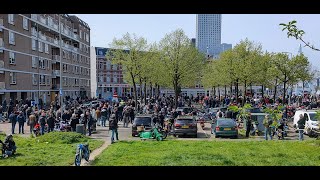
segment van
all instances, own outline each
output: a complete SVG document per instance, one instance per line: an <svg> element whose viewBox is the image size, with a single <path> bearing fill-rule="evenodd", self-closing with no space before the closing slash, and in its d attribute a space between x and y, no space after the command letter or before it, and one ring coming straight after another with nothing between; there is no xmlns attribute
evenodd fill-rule
<svg viewBox="0 0 320 180"><path fill-rule="evenodd" d="M301 113L306 119L306 120L304 132L305 133L308 135L310 135L312 131L319 131L319 123L316 117L316 111L299 110L295 112L293 120L293 126L295 129L297 133L298 129L298 125L297 123L299 119Z"/></svg>

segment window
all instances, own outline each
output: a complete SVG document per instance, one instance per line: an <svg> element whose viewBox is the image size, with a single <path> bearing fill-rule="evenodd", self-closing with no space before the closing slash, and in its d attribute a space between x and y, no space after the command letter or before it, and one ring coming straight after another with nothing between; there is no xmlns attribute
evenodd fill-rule
<svg viewBox="0 0 320 180"><path fill-rule="evenodd" d="M45 43L45 53L49 54L49 48L48 44Z"/></svg>
<svg viewBox="0 0 320 180"><path fill-rule="evenodd" d="M45 59L41 58L39 60L39 68L44 69L45 69L45 65L44 60Z"/></svg>
<svg viewBox="0 0 320 180"><path fill-rule="evenodd" d="M37 66L38 58L33 56L32 57L32 68L37 68Z"/></svg>
<svg viewBox="0 0 320 180"><path fill-rule="evenodd" d="M62 50L62 54L63 58L66 58L66 54L65 50Z"/></svg>
<svg viewBox="0 0 320 180"><path fill-rule="evenodd" d="M15 53L11 52L9 52L9 63L11 64L15 64Z"/></svg>
<svg viewBox="0 0 320 180"><path fill-rule="evenodd" d="M118 65L114 64L112 69L115 70L117 70L117 66Z"/></svg>
<svg viewBox="0 0 320 180"><path fill-rule="evenodd" d="M9 44L15 45L15 34L11 31L9 31Z"/></svg>
<svg viewBox="0 0 320 180"><path fill-rule="evenodd" d="M16 84L16 73L14 72L10 72L10 84Z"/></svg>
<svg viewBox="0 0 320 180"><path fill-rule="evenodd" d="M8 14L8 23L14 25L14 14Z"/></svg>
<svg viewBox="0 0 320 180"><path fill-rule="evenodd" d="M88 33L84 34L86 35L86 41L89 42L89 34Z"/></svg>
<svg viewBox="0 0 320 180"><path fill-rule="evenodd" d="M34 39L32 39L32 50L34 50L34 52L37 48L37 41Z"/></svg>
<svg viewBox="0 0 320 180"><path fill-rule="evenodd" d="M111 80L110 76L107 76L107 83L110 83Z"/></svg>
<svg viewBox="0 0 320 180"><path fill-rule="evenodd" d="M38 44L38 48L39 52L43 52L43 49L42 42L39 41Z"/></svg>
<svg viewBox="0 0 320 180"><path fill-rule="evenodd" d="M28 19L24 17L23 18L23 29L28 30Z"/></svg>
<svg viewBox="0 0 320 180"><path fill-rule="evenodd" d="M43 75L38 76L40 77L39 85L40 84L41 85L45 84L45 76Z"/></svg>
<svg viewBox="0 0 320 180"><path fill-rule="evenodd" d="M117 76L115 74L113 77L113 82L117 83L118 81Z"/></svg>
<svg viewBox="0 0 320 180"><path fill-rule="evenodd" d="M32 74L32 79L33 85L37 85L37 78L36 74Z"/></svg>
<svg viewBox="0 0 320 180"><path fill-rule="evenodd" d="M80 35L80 39L82 39L82 30L78 31L81 33L79 33Z"/></svg>

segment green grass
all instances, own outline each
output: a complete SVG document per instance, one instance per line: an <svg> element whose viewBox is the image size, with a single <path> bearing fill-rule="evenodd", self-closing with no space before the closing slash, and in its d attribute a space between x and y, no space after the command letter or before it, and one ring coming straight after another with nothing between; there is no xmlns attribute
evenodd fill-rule
<svg viewBox="0 0 320 180"><path fill-rule="evenodd" d="M26 138L17 136L15 134L14 138L17 148L17 152L15 156L3 159L4 158L0 158L0 166L68 166L73 164L76 150L76 144L88 142L91 150L93 150L99 147L104 143L100 140L92 140L87 137L77 133L71 132L53 132L34 138L30 137ZM0 139L4 141L5 137L4 135L0 134Z"/></svg>
<svg viewBox="0 0 320 180"><path fill-rule="evenodd" d="M171 140L162 142L152 141L123 141L112 145L96 158L92 165L101 166L320 166L320 141L318 140L302 141L304 142L296 141L185 141Z"/></svg>

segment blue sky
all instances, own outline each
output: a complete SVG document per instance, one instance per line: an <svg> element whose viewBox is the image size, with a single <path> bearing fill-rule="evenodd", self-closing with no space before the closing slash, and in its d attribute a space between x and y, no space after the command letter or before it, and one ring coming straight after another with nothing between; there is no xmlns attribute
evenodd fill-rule
<svg viewBox="0 0 320 180"><path fill-rule="evenodd" d="M247 38L250 40L261 43L264 50L272 52L292 52L295 56L299 49L300 42L294 39L288 39L285 32L282 32L278 24L283 22L287 22L291 20L297 20L299 27L306 31L305 38L306 40L320 49L320 22L319 24L320 15L288 14L283 14L279 15L273 14L240 14L222 14L222 43L231 43L233 46L241 40ZM196 14L75 14L90 25L91 31L91 46L108 47L114 38L121 38L126 32L133 33L146 38L149 42L160 41L166 33L169 33L181 27L190 38L195 37L196 31ZM315 67L320 68L320 52L314 51L307 48L303 48L304 53Z"/></svg>

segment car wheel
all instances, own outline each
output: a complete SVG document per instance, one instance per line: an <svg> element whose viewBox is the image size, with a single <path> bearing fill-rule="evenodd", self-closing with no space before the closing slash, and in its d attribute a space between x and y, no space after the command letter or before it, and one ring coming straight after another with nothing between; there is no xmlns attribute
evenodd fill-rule
<svg viewBox="0 0 320 180"><path fill-rule="evenodd" d="M132 137L135 137L135 134L132 134Z"/></svg>
<svg viewBox="0 0 320 180"><path fill-rule="evenodd" d="M233 139L238 139L238 135L237 135L233 137L235 138Z"/></svg>
<svg viewBox="0 0 320 180"><path fill-rule="evenodd" d="M196 135L195 133L194 138L198 138L197 133Z"/></svg>
<svg viewBox="0 0 320 180"><path fill-rule="evenodd" d="M217 135L215 135L215 138L219 138L219 136Z"/></svg>

